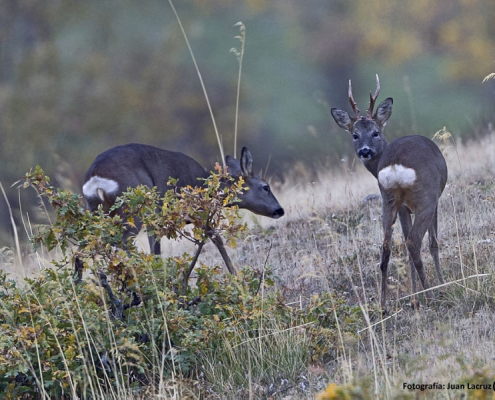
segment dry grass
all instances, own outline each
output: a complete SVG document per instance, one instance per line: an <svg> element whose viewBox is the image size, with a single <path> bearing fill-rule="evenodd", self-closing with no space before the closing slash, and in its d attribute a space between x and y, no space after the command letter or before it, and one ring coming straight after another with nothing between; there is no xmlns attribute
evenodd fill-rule
<svg viewBox="0 0 495 400"><path fill-rule="evenodd" d="M494 132L466 145L442 145L449 167L449 181L440 201L439 226L441 263L447 283L478 274L488 275L451 284L443 289L444 295L427 307L423 297L420 312L411 311L408 300L394 301L410 294L409 275L406 252L397 222L395 229L389 281L391 292L390 310L399 312L395 316L360 333L357 341L344 337L339 357L327 364L308 366L308 374L313 373L313 394L323 382L351 383L370 378L376 392L389 396L413 394L402 389L402 383L457 383L482 367L495 368L494 322L495 318L493 293L495 260L495 155L495 136ZM324 171L316 183L286 182L276 195L287 211L287 216L277 221L251 218L252 232L231 254L235 264L261 267L266 259L278 278L278 288L286 293L288 301L303 301L313 294L329 290L345 297L351 302L377 307L379 288L379 265L382 236L380 200L363 203L365 196L378 192L376 180L359 163L338 171ZM430 282L436 282L432 260L424 244L423 257ZM205 253L203 262L222 263L211 246ZM449 397L460 393L442 391L428 394Z"/></svg>
<svg viewBox="0 0 495 400"><path fill-rule="evenodd" d="M420 312L411 310L407 299L396 301L409 294L407 257L399 227L395 228L389 280L391 296L389 307L393 316L382 323L373 311L370 321L363 321L364 330L353 337L343 337L334 359L314 364L308 363L298 372L292 370L292 376L304 377L286 384L287 390L280 390L275 397L294 398L311 398L329 382L371 386L371 393L385 397L400 397L414 393L402 389L402 383L457 383L484 367L495 370L494 312L495 224L495 131L472 143L442 146L449 166L449 182L440 200L439 213L439 233L441 262L446 280L452 283L443 289L444 295L427 307L422 297ZM364 197L378 192L376 181L361 165L350 160L338 170L321 172L317 182L308 183L304 169L298 169L299 182L289 178L278 190L277 196L287 212L285 217L276 221L245 214L252 231L230 252L234 265L249 265L260 268L267 262L277 277L276 287L286 295L287 301L305 301L315 293L331 291L366 309L377 309L379 286L379 262L382 237L380 200L363 202ZM214 396L236 398L243 392L248 398L254 394L239 391L235 384L213 369L209 374L219 377ZM199 260L206 264L223 264L215 247L209 244ZM430 282L436 282L432 260L424 245L423 257ZM163 242L164 253L190 251L186 244ZM42 264L34 255L31 260L24 260L24 273L31 273ZM12 254L4 252L2 262L19 271ZM461 392L438 391L427 394L443 397L457 397ZM262 380L252 376L251 388L259 386ZM489 275L458 281L472 275ZM140 236L145 248L145 237Z"/></svg>

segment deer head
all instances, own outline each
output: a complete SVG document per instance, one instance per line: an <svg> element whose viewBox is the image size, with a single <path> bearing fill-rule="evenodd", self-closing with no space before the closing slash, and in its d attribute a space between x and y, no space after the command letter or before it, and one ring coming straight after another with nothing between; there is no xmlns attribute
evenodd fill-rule
<svg viewBox="0 0 495 400"><path fill-rule="evenodd" d="M383 134L383 130L392 112L393 98L388 98L380 103L375 113L373 114L374 106L380 90L380 85L378 75L376 75L377 84L377 88L374 95L370 92L370 104L365 116L359 116L360 112L353 97L351 81L349 81L349 100L355 116L350 116L347 112L336 108L331 108L331 114L339 127L351 133L355 150L357 155L368 169L368 164L379 159L384 149L389 143Z"/></svg>
<svg viewBox="0 0 495 400"><path fill-rule="evenodd" d="M242 201L238 204L239 208L243 208L260 215L276 219L284 216L284 211L273 194L268 183L258 176L253 173L253 158L247 148L243 147L240 160L237 160L230 156L226 156L226 163L230 174L234 177L242 177L248 190L244 191L238 198Z"/></svg>

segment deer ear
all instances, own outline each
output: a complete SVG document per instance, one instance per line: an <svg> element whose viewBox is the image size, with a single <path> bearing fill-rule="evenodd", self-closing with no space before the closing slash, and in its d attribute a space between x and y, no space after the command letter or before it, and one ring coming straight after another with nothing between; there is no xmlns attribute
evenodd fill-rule
<svg viewBox="0 0 495 400"><path fill-rule="evenodd" d="M229 172L231 176L241 176L241 170L239 161L229 155L228 154L225 158L226 164L228 168L228 172Z"/></svg>
<svg viewBox="0 0 495 400"><path fill-rule="evenodd" d="M353 121L347 112L344 111L336 108L332 108L331 110L331 114L339 127L347 131L350 131L352 127L353 123Z"/></svg>
<svg viewBox="0 0 495 400"><path fill-rule="evenodd" d="M253 176L252 165L253 167L253 160L251 154L246 147L242 148L240 164L241 168L242 176L246 177L250 177Z"/></svg>
<svg viewBox="0 0 495 400"><path fill-rule="evenodd" d="M373 118L376 122L382 126L385 126L386 123L390 117L392 112L393 99L391 98L387 98L379 105L373 117Z"/></svg>

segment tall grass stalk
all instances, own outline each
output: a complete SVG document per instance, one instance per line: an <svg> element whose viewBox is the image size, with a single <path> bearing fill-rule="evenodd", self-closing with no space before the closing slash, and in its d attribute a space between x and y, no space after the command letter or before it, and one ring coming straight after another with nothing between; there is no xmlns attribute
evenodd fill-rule
<svg viewBox="0 0 495 400"><path fill-rule="evenodd" d="M169 3L179 24L180 28L185 40L193 62L200 81L210 114L219 147L220 152L222 161L222 165L225 166L225 158L222 140L218 130L216 122L210 102L206 88L199 68L193 51L189 42L187 35L183 26L180 18L173 4L172 0L169 0Z"/></svg>
<svg viewBox="0 0 495 400"><path fill-rule="evenodd" d="M62 361L65 367L67 374L72 397L75 398L77 397L76 388L73 381L64 351L63 347L60 343L57 333L53 326L48 317L45 318L53 334L61 355ZM28 286L29 291L40 308L41 314L47 314L42 304L39 300L34 291L32 291L30 286Z"/></svg>
<svg viewBox="0 0 495 400"><path fill-rule="evenodd" d="M238 120L239 110L240 88L241 80L243 59L244 53L246 34L246 30L245 25L241 22L239 22L233 26L239 26L240 35L234 38L239 40L241 44L240 51L236 48L232 48L231 50L236 56L238 60L239 66L238 78L237 85L236 108L235 113L234 138L234 158L238 157L236 152L237 142Z"/></svg>
<svg viewBox="0 0 495 400"><path fill-rule="evenodd" d="M20 190L19 189L18 196L19 211L23 227L26 234L27 238L31 238L34 234L32 225L30 219L29 215L30 214L26 213L26 218L25 220L23 210L20 192ZM44 267L42 259L42 257L39 253L39 249L38 251L35 251L36 259L38 263L39 268L40 272ZM45 248L41 248L41 252L43 253L44 249Z"/></svg>
<svg viewBox="0 0 495 400"><path fill-rule="evenodd" d="M491 79L495 79L495 73L491 73L485 77L482 82L484 83L490 80Z"/></svg>
<svg viewBox="0 0 495 400"><path fill-rule="evenodd" d="M17 229L10 204L6 195L6 193L0 181L0 189L2 193L8 209L9 213L10 221L14 235L14 239L16 251L17 260L16 264L20 267L23 267L21 252L20 247L20 243L18 234ZM24 276L26 276L26 271L22 271L24 272Z"/></svg>
<svg viewBox="0 0 495 400"><path fill-rule="evenodd" d="M83 354L82 349L86 343L92 343L92 339L90 339L89 329L88 329L79 301L78 297L76 293L75 287L73 282L71 282L72 291L73 291L77 309L76 310L78 316L83 328L84 338L80 338L80 334L76 334L77 343L79 348L80 354ZM93 369L96 370L95 357L93 353L93 347L89 345L89 351L90 359ZM93 384L93 379L89 379L88 379L92 395L96 398L96 389ZM85 371L88 377L90 377L90 372L88 368L87 363L83 363ZM99 390L100 397L103 397L103 393L100 385L96 385ZM78 330L75 328L73 318L71 321L75 333Z"/></svg>
<svg viewBox="0 0 495 400"><path fill-rule="evenodd" d="M467 223L469 231L469 242L473 250L475 275L479 275L477 258L476 253L476 249L474 245L471 207L468 200L467 189L464 178L462 180L461 187L464 203L468 216ZM459 153L458 152L456 142L454 136L444 127L433 135L433 139L437 139L442 140L445 145L447 145L449 139L452 141L453 146L459 166L461 178L463 176L464 170ZM456 224L457 235L459 250L459 257L461 264L461 269L463 270L462 254L460 242L460 232L458 227L455 204L453 197L451 197ZM480 282L478 277L477 280L477 291L480 287ZM464 277L464 270L463 273L463 278Z"/></svg>
<svg viewBox="0 0 495 400"><path fill-rule="evenodd" d="M240 398L239 393L235 396L236 392L244 388L249 398L254 398L254 389L260 386L269 387L271 383L285 379L290 382L294 380L300 372L304 370L310 345L309 338L306 334L306 330L302 329L303 325L289 329L283 329L276 320L267 321L262 333L253 337L253 332L239 326L233 334L221 341L217 347L205 353L202 358L203 372L208 383L215 386L224 388L223 394L224 398ZM225 390L233 391L233 393L225 393Z"/></svg>

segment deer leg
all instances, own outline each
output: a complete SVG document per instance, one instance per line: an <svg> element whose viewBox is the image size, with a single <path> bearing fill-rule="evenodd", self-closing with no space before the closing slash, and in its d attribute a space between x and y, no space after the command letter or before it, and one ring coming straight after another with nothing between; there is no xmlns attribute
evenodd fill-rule
<svg viewBox="0 0 495 400"><path fill-rule="evenodd" d="M381 306L382 310L385 310L387 291L388 265L391 252L393 225L395 223L397 215L397 209L394 205L387 202L383 195L383 201L382 222L384 233L384 239L382 247L382 251L380 267L382 280L381 285Z"/></svg>
<svg viewBox="0 0 495 400"><path fill-rule="evenodd" d="M415 294L417 291L417 278L416 269L410 254L408 250L408 262L410 269L410 284L412 297L411 298L411 305L413 309L418 308L419 303ZM406 244L412 225L411 213L406 206L402 206L399 210L399 217L404 238Z"/></svg>
<svg viewBox="0 0 495 400"><path fill-rule="evenodd" d="M76 257L74 266L75 270L74 277L75 275L75 284L81 283L83 274L84 269L84 265L82 261L79 257Z"/></svg>
<svg viewBox="0 0 495 400"><path fill-rule="evenodd" d="M426 290L430 287L424 270L424 266L421 257L421 250L422 240L432 220L436 208L429 208L415 214L415 220L406 242L406 246L420 279L424 290ZM432 300L433 298L431 291L427 291L426 296L428 300Z"/></svg>
<svg viewBox="0 0 495 400"><path fill-rule="evenodd" d="M158 237L154 235L150 235L152 236L148 236L149 240L150 250L150 254L159 255L160 257L161 253L161 238ZM160 207L157 207L155 211L156 211L157 215L160 211Z"/></svg>
<svg viewBox="0 0 495 400"><path fill-rule="evenodd" d="M150 248L150 254L161 255L161 246L160 239L157 237L153 235L148 237L149 244Z"/></svg>
<svg viewBox="0 0 495 400"><path fill-rule="evenodd" d="M229 272L233 275L237 275L237 273L229 257L224 245L222 238L216 233L212 230L206 232L207 234L218 249L226 265Z"/></svg>
<svg viewBox="0 0 495 400"><path fill-rule="evenodd" d="M435 213L428 229L429 237L429 245L430 253L433 259L435 267L437 278L440 284L445 283L440 266L439 255L439 249L437 237L437 211L438 205L435 209Z"/></svg>

